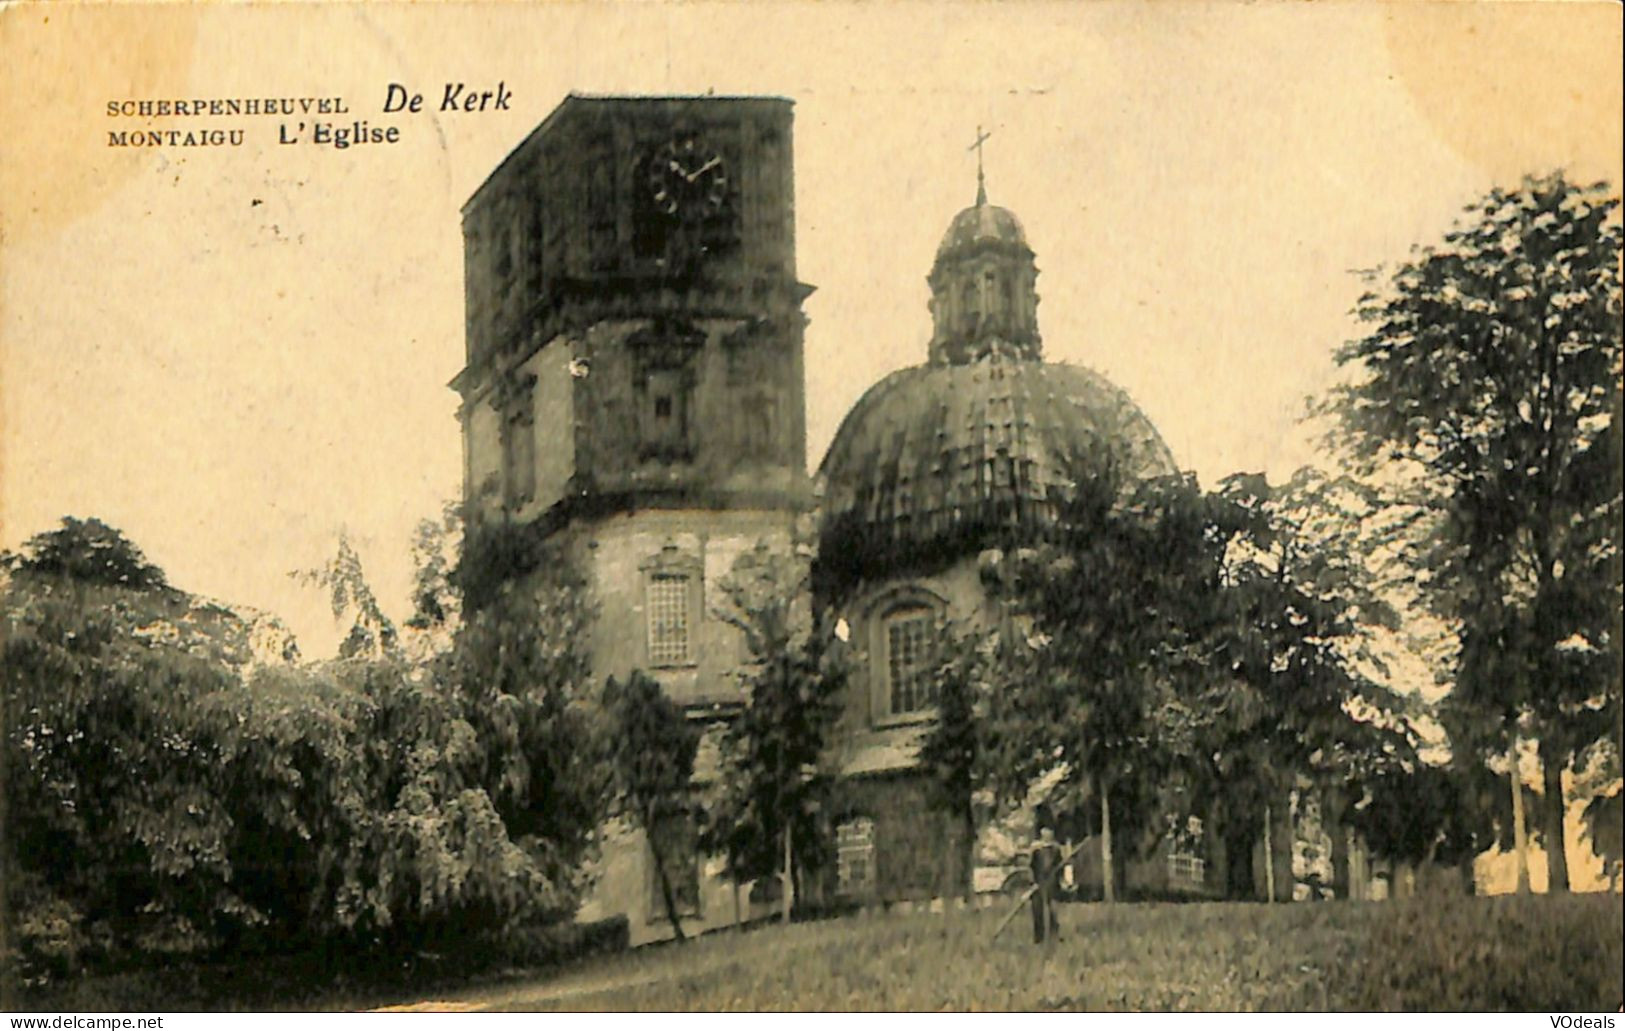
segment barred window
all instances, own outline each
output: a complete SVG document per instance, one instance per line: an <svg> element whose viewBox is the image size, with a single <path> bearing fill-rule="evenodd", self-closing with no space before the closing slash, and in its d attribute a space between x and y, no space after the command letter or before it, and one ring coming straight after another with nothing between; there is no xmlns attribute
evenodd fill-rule
<svg viewBox="0 0 1625 1031"><path fill-rule="evenodd" d="M856 817L837 826L837 891L841 896L860 897L871 894L875 880L874 824L870 818Z"/></svg>
<svg viewBox="0 0 1625 1031"><path fill-rule="evenodd" d="M1205 861L1202 857L1178 851L1167 854L1167 871L1169 881L1175 883L1188 883L1200 885L1205 882Z"/></svg>
<svg viewBox="0 0 1625 1031"><path fill-rule="evenodd" d="M915 712L933 707L937 701L930 668L932 613L927 609L913 608L896 612L887 617L885 625L886 669L890 713L897 714Z"/></svg>
<svg viewBox="0 0 1625 1031"><path fill-rule="evenodd" d="M682 573L660 573L652 576L647 583L646 604L648 627L649 661L651 665L675 665L690 662L690 576Z"/></svg>

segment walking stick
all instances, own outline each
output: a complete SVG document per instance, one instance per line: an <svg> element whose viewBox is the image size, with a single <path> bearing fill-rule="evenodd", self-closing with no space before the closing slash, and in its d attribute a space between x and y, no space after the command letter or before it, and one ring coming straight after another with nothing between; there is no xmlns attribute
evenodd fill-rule
<svg viewBox="0 0 1625 1031"><path fill-rule="evenodd" d="M1035 883L1025 891L1012 909L1006 915L993 933L992 939L996 940L1003 931L1039 889L1039 883ZM1065 852L1056 867L1057 874L1062 867L1082 848L1086 841L1081 841Z"/></svg>

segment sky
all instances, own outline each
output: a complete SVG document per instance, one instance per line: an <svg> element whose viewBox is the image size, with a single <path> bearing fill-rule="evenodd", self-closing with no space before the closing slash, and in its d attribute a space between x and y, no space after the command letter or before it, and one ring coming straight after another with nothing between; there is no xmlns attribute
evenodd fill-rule
<svg viewBox="0 0 1625 1031"><path fill-rule="evenodd" d="M1613 3L1169 3L282 5L150 6L21 5L0 16L0 547L12 547L71 513L119 526L184 589L282 614L314 656L338 640L320 595L286 575L331 556L341 529L356 543L388 611L407 616L412 526L460 492L461 453L451 380L463 362L461 206L486 175L568 92L773 94L794 98L798 275L817 288L805 304L809 465L815 467L846 410L881 375L924 360L930 330L925 275L947 222L974 199L977 126L992 131L985 152L989 198L1019 215L1037 257L1045 356L1092 367L1123 386L1159 427L1179 462L1209 484L1232 471L1264 471L1278 479L1317 457L1302 402L1335 381L1334 348L1357 331L1348 314L1362 288L1354 270L1394 263L1447 230L1461 208L1492 187L1560 167L1578 179L1621 181L1621 32ZM347 149L278 143L277 118L109 118L109 100L338 95L356 120L400 128L400 142ZM244 128L242 147L120 149L106 145L110 129ZM446 82L512 92L508 111L434 111ZM426 95L422 114L382 113L390 82Z"/></svg>

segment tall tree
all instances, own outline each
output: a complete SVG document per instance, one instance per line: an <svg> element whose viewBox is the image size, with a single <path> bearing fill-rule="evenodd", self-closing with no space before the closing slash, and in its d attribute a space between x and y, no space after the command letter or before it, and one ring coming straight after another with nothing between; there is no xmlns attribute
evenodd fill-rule
<svg viewBox="0 0 1625 1031"><path fill-rule="evenodd" d="M790 918L792 901L807 879L802 875L824 860L827 842L821 814L831 777L824 765L829 734L836 721L847 674L843 658L831 645L834 628L812 613L809 600L810 548L794 542L787 548L762 543L740 555L720 587L725 600L716 614L742 632L750 659L739 674L746 696L743 710L728 725L720 744L724 769L711 802L701 847L723 856L736 883L777 873L781 883L784 919Z"/></svg>
<svg viewBox="0 0 1625 1031"><path fill-rule="evenodd" d="M463 715L472 730L473 772L514 842L525 849L551 890L552 906L568 910L580 881L580 865L603 814L611 775L598 741L600 692L593 684L587 643L594 614L581 573L557 544L543 544L534 553L538 561L529 572L494 588L477 610L466 606L454 646L434 668L434 680L456 691Z"/></svg>
<svg viewBox="0 0 1625 1031"><path fill-rule="evenodd" d="M425 660L447 649L461 624L462 600L455 578L464 533L460 502L451 501L444 504L438 517L421 519L415 529L411 549L413 568L413 613L405 623L408 653L416 659Z"/></svg>
<svg viewBox="0 0 1625 1031"><path fill-rule="evenodd" d="M1460 641L1454 691L1503 732L1491 747L1508 752L1517 720L1527 718L1538 740L1545 787L1543 809L1553 891L1568 889L1563 774L1577 753L1619 726L1621 476L1617 444L1621 391L1621 232L1617 201L1606 184L1576 185L1558 173L1489 192L1438 245L1422 248L1362 298L1357 312L1367 332L1338 351L1337 360L1355 374L1324 406L1340 422L1337 439L1361 474L1416 515L1402 544L1429 603L1451 624Z"/></svg>
<svg viewBox="0 0 1625 1031"><path fill-rule="evenodd" d="M961 825L966 854L964 890L969 891L977 837L975 798L994 784L995 744L991 715L1011 669L1006 633L946 624L938 627L930 674L936 690L937 717L920 745L919 761L930 777L936 804L943 806Z"/></svg>
<svg viewBox="0 0 1625 1031"><path fill-rule="evenodd" d="M295 571L289 574L297 582L327 590L334 620L350 620L350 629L339 647L339 656L345 658L400 658L402 654L396 626L383 610L366 576L360 556L351 542L347 532L340 532L335 555L319 568Z"/></svg>
<svg viewBox="0 0 1625 1031"><path fill-rule="evenodd" d="M992 787L1005 804L1021 802L1040 777L1053 784L1049 805L1058 812L1098 811L1104 888L1109 899L1115 882L1113 842L1142 842L1154 816L1148 803L1169 771L1164 732L1184 709L1178 688L1199 660L1198 599L1210 596L1219 553L1204 533L1204 505L1193 482L1178 477L1139 482L1127 476L1119 456L1104 448L1102 453L1074 456L1073 488L1051 540L1006 555L994 582L1013 607L1007 635L1018 637L1010 654L1011 672L988 706Z"/></svg>
<svg viewBox="0 0 1625 1031"><path fill-rule="evenodd" d="M137 591L159 589L168 585L164 572L148 561L142 551L120 531L95 518L84 519L64 516L58 529L38 534L28 540L18 552L8 552L0 557L0 568L37 577L54 576L79 583L128 588Z"/></svg>
<svg viewBox="0 0 1625 1031"><path fill-rule="evenodd" d="M1231 850L1249 850L1251 830L1266 813L1279 825L1270 827L1272 875L1278 886L1291 880L1291 832L1285 821L1294 791L1307 787L1319 793L1321 819L1331 827L1334 888L1347 895L1347 853L1341 825L1347 806L1360 800L1364 781L1413 756L1414 747L1404 718L1408 703L1385 685L1393 652L1399 649L1397 615L1382 597L1366 560L1361 525L1373 508L1370 492L1346 480L1302 469L1287 483L1274 487L1259 475L1229 476L1211 496L1209 533L1225 540L1213 641L1219 703L1202 704L1205 743L1198 754L1213 757L1211 785L1227 799Z"/></svg>
<svg viewBox="0 0 1625 1031"><path fill-rule="evenodd" d="M665 829L675 822L686 828L693 815L690 808L694 762L701 735L700 727L689 720L682 707L668 698L656 680L636 670L624 683L611 677L606 687L603 704L608 717L609 750L614 782L615 808L643 830L649 843L666 915L679 942L686 939L672 873L677 864L695 861L693 850L677 849L685 854L669 855L673 845Z"/></svg>

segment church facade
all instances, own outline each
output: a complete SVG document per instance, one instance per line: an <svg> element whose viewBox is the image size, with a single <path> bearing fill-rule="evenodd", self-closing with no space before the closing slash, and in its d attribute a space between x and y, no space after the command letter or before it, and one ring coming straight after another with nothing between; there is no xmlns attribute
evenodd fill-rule
<svg viewBox="0 0 1625 1031"><path fill-rule="evenodd" d="M799 518L818 520L817 602L846 620L855 670L829 757L839 776L828 878L812 887L829 901L860 905L963 895L971 889L979 848L962 821L934 804L915 757L936 702L925 674L932 629L943 618L973 623L993 618L984 584L992 542L1043 530L1067 487L1065 456L1102 443L1124 450L1145 476L1173 472L1173 460L1154 427L1122 392L1091 371L1042 361L1035 259L1016 216L988 202L984 188L950 223L930 273L933 332L921 364L889 375L866 393L844 420L813 479L806 464L802 302L812 289L796 278L791 101L769 97L609 98L570 96L499 165L463 208L467 365L452 384L461 396L465 508L470 525L503 521L563 541L585 574L598 612L590 648L597 679L645 670L695 719L715 728L743 703L735 673L747 658L741 635L713 614L717 587L737 556L761 541L788 548ZM607 828L597 886L581 917L626 914L634 943L670 936L646 838L628 828ZM720 878L720 864L696 855L678 883L686 931L701 931L765 913L768 902ZM677 849L691 828L669 828Z"/></svg>
<svg viewBox="0 0 1625 1031"><path fill-rule="evenodd" d="M1130 476L1173 475L1177 467L1156 429L1123 392L1089 369L1042 361L1035 257L1015 214L990 203L980 180L975 202L950 220L928 277L933 332L922 363L885 376L860 399L840 425L818 472L822 493L818 586L821 599L851 625L856 674L836 747L844 791L837 837L846 851L873 857L837 868L837 892L844 897L875 901L964 894L989 849L959 820L931 805L930 785L917 767L917 748L935 718L933 687L926 675L927 652L936 626L987 627L999 620L988 579L997 574L997 550L1041 536L1058 516L1076 457L1104 450L1124 457Z"/></svg>

